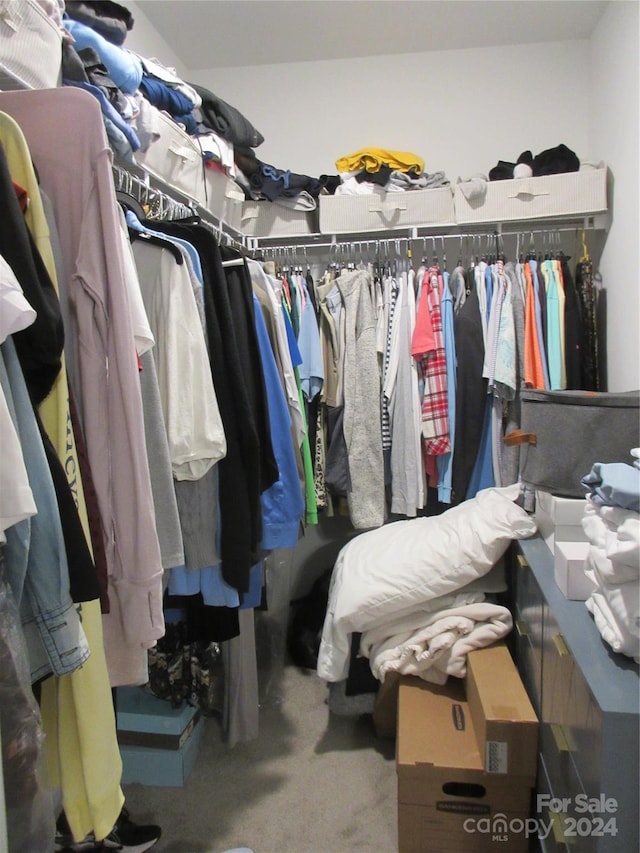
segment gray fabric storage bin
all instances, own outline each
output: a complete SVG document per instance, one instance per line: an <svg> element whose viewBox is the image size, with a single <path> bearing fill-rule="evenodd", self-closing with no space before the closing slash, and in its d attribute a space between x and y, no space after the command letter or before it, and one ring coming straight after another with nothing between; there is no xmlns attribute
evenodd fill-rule
<svg viewBox="0 0 640 853"><path fill-rule="evenodd" d="M545 391L528 389L521 392L522 410L520 430L505 436L505 444L522 444L520 456L520 476L524 483L540 490L567 497L584 497L587 490L579 481L590 472L594 463L631 462L630 449L640 446L640 391L617 393L578 391Z"/></svg>

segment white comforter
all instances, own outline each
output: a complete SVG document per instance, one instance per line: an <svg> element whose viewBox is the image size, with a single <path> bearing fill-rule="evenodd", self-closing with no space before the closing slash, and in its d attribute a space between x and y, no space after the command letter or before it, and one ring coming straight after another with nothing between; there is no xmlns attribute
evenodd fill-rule
<svg viewBox="0 0 640 853"><path fill-rule="evenodd" d="M375 677L382 682L388 672L398 672L409 675L415 675L433 683L444 684L450 675L462 678L466 673L466 655L470 650L491 644L507 634L512 629L512 616L507 608L484 601L480 601L449 609L439 610L431 614L416 613L409 617L389 623L364 633L361 639L360 650L370 661L371 669Z"/></svg>
<svg viewBox="0 0 640 853"><path fill-rule="evenodd" d="M406 633L431 624L433 615L484 601L484 595L464 588L487 574L504 553L511 540L531 536L537 530L533 519L514 502L519 493L519 485L483 490L474 498L448 510L441 515L395 522L359 535L341 549L334 568L319 652L317 670L319 676L329 682L343 681L348 675L352 632L380 631L370 643L384 642L390 648L399 645L390 626L397 625ZM474 624L473 629L468 622L465 628L479 641L487 633ZM439 642L444 645L452 635L444 633ZM460 641L464 630L460 621L457 629ZM491 617L472 621L491 623ZM454 661L459 658L457 650L450 655Z"/></svg>

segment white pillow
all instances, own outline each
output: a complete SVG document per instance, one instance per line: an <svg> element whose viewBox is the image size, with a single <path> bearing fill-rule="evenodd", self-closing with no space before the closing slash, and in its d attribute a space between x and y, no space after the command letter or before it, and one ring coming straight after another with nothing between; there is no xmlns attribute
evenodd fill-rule
<svg viewBox="0 0 640 853"><path fill-rule="evenodd" d="M529 537L536 532L535 520L514 502L520 492L520 486L516 484L507 487L484 489L473 498L439 515L394 522L356 536L341 549L333 571L318 663L318 675L330 681L342 678L349 655L349 633L367 630L402 613L407 613L426 601L453 593L487 573L505 552L511 540Z"/></svg>

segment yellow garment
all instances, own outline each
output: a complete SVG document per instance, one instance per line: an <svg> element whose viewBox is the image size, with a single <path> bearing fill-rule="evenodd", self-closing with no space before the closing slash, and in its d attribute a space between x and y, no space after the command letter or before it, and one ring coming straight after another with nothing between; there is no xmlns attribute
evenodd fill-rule
<svg viewBox="0 0 640 853"><path fill-rule="evenodd" d="M339 158L336 162L336 167L339 172L352 172L367 171L373 173L379 171L380 167L385 165L396 171L422 173L425 165L424 160L413 153L387 150L376 148L365 148L353 154Z"/></svg>
<svg viewBox="0 0 640 853"><path fill-rule="evenodd" d="M102 619L98 600L81 604L82 622L91 653L86 663L71 674L47 679L42 686L41 708L45 735L45 751L50 784L62 789L64 811L75 840L80 841L92 830L99 841L112 831L125 800L120 786L122 763L117 743L115 715L105 658L102 631Z"/></svg>
<svg viewBox="0 0 640 853"><path fill-rule="evenodd" d="M12 180L26 190L29 202L25 215L25 220L55 289L59 293L56 270L49 229L42 202L38 183L25 137L17 122L9 115L0 111L0 138L6 157ZM83 487L79 472L79 466L69 407L67 374L63 355L61 360L62 365L51 392L38 409L46 431L61 460L74 497L87 543L91 550L91 541Z"/></svg>

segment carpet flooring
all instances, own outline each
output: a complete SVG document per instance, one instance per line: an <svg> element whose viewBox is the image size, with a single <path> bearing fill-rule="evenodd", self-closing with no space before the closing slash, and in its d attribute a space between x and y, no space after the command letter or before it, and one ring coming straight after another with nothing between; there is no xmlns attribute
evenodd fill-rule
<svg viewBox="0 0 640 853"><path fill-rule="evenodd" d="M223 741L218 719L207 718L198 757L192 772L183 788L125 785L126 804L137 823L160 823L163 834L153 853L218 853L236 847L247 847L258 853L394 853L397 849L396 822L396 781L393 740L377 739L370 716L344 717L328 712L326 686L312 670L306 670L284 665L277 686L260 710L259 738L230 748Z"/></svg>

